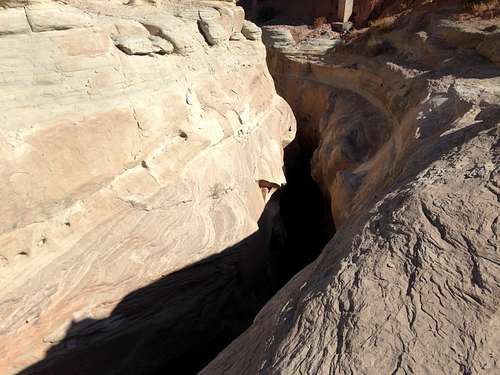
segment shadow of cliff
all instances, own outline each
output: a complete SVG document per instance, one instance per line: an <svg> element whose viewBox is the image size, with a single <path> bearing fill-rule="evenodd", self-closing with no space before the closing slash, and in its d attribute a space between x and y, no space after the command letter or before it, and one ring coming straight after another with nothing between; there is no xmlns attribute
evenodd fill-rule
<svg viewBox="0 0 500 375"><path fill-rule="evenodd" d="M290 144L285 157L292 159L288 173L289 185L271 197L259 221L259 229L249 237L217 254L164 277L125 296L108 317L103 319L86 319L72 324L63 340L51 347L44 359L19 373L23 375L34 374L60 375L119 374L195 374L251 324L257 312L290 277L318 255L329 237L320 221L317 208L324 209L319 189L306 180L302 186L293 185L307 172L307 155L302 159L293 156L297 151L295 144ZM418 172L456 147L477 136L481 132L499 132L500 106L487 106L477 115L475 124L437 138L421 149L412 159L411 172L401 172L403 178L393 184L393 188L410 182ZM372 203L380 198L374 195ZM345 255L338 253L337 260ZM318 189L319 197L313 190ZM313 199L308 201L308 193Z"/></svg>
<svg viewBox="0 0 500 375"><path fill-rule="evenodd" d="M164 277L147 286L132 292L123 298L107 319L87 319L72 323L64 339L49 349L45 359L19 373L23 375L34 374L142 374L165 373L190 374L195 373L253 322L253 317L278 288L278 253L282 250L284 238L277 220L279 195L275 193L259 221L259 230L247 238L217 254Z"/></svg>
<svg viewBox="0 0 500 375"><path fill-rule="evenodd" d="M45 375L134 374L193 374L200 370L235 338L251 325L256 314L278 289L308 263L315 259L332 234L325 234L318 220L317 210L323 210L324 206L321 193L310 177L305 183L301 180L307 171L298 171L305 166L302 161L294 164L290 169L291 181L270 198L258 222L258 230L249 237L219 253L162 278L125 296L108 317L103 319L87 319L72 322L63 340L52 346L41 361L21 371L18 375L41 374ZM297 156L291 147L285 152L289 159Z"/></svg>

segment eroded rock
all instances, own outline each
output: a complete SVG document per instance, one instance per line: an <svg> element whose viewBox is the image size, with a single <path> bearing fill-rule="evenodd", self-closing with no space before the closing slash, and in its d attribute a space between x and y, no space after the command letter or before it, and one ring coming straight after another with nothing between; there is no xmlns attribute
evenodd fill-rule
<svg viewBox="0 0 500 375"><path fill-rule="evenodd" d="M247 39L255 41L256 40L260 40L262 36L262 30L256 25L250 21L246 20L245 20L242 26L242 30L241 31L242 33Z"/></svg>
<svg viewBox="0 0 500 375"><path fill-rule="evenodd" d="M245 36L240 32L235 32L230 36L230 40L233 41L238 41L245 40Z"/></svg>
<svg viewBox="0 0 500 375"><path fill-rule="evenodd" d="M168 2L160 6L125 6L120 2L68 0L68 5L25 7L35 27L34 32L19 20L1 24L0 47L1 79L0 173L5 181L0 188L3 209L0 224L0 374L36 373L95 374L154 371L164 366L177 373L198 369L249 325L259 307L275 290L267 244L278 243L279 231L275 225L280 213L267 195L263 196L259 181L268 181L271 186L284 185L283 148L294 136L294 118L288 105L277 95L265 64L265 48L261 43L239 45L234 50L209 48L198 29L197 15L210 7L203 3ZM126 56L122 51L132 54L169 53L173 48L176 52L165 58ZM23 9L0 9L0 20L25 13ZM216 3L234 10L234 20L227 25L239 25L241 13L233 3Z"/></svg>
<svg viewBox="0 0 500 375"><path fill-rule="evenodd" d="M204 36L208 44L213 45L217 45L222 43L228 40L229 36L227 32L221 24L215 19L201 18L198 22L200 29Z"/></svg>
<svg viewBox="0 0 500 375"><path fill-rule="evenodd" d="M115 44L118 48L124 52L129 55L146 55L154 53L161 54L171 54L174 50L174 46L168 41L160 37L155 36L143 37L138 37L120 36L113 39Z"/></svg>
<svg viewBox="0 0 500 375"><path fill-rule="evenodd" d="M144 55L148 54L153 53L153 44L149 38L143 37L115 37L114 40L115 45L121 50L127 54L132 55Z"/></svg>
<svg viewBox="0 0 500 375"><path fill-rule="evenodd" d="M291 48L295 45L295 41L291 33L287 28L270 26L266 26L262 28L263 34L262 38L265 44L271 48L278 50L286 50Z"/></svg>
<svg viewBox="0 0 500 375"><path fill-rule="evenodd" d="M481 28L482 21L460 20L448 8L439 12L434 21L424 27L419 22L423 14L407 15L394 31L370 31L346 44L340 44L320 56L300 47L310 45L300 40L292 49L276 47L273 40L264 37L268 47L268 62L279 92L291 104L298 121L297 144L307 153L314 153L311 163L314 177L329 200L337 231L318 259L293 278L260 312L253 325L203 370L201 374L345 374L454 373L491 374L499 372L500 334L500 261L498 249L500 133L500 68L477 54L486 52L486 46L480 47L493 31ZM412 26L417 24L422 27L416 35ZM499 22L497 18L485 22Z"/></svg>
<svg viewBox="0 0 500 375"><path fill-rule="evenodd" d="M91 18L86 14L80 10L73 7L53 2L48 4L43 3L29 6L25 9L27 20L33 32L43 32L53 30L63 30L75 28L89 27L91 24Z"/></svg>

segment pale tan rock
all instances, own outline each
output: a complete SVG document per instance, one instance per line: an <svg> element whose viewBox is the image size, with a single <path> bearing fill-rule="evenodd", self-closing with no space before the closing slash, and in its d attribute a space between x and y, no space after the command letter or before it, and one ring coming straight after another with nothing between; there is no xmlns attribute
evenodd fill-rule
<svg viewBox="0 0 500 375"><path fill-rule="evenodd" d="M262 34L262 39L265 44L270 47L277 50L289 50L294 48L295 42L294 38L290 31L286 28L271 26L266 26L262 28L263 36Z"/></svg>
<svg viewBox="0 0 500 375"><path fill-rule="evenodd" d="M171 54L174 50L174 46L168 41L160 37L151 35L147 37L135 36L118 36L113 38L114 43L120 50L129 55L146 55L154 53L163 54Z"/></svg>
<svg viewBox="0 0 500 375"><path fill-rule="evenodd" d="M114 37L114 42L117 47L124 52L129 55L144 55L152 53L154 52L153 44L149 38L145 37Z"/></svg>
<svg viewBox="0 0 500 375"><path fill-rule="evenodd" d="M67 29L91 26L91 20L89 16L83 12L73 7L53 2L54 3L31 5L25 8L27 20L33 32L41 32L53 30L63 30Z"/></svg>
<svg viewBox="0 0 500 375"><path fill-rule="evenodd" d="M161 54L169 54L174 52L174 47L172 43L160 37L156 36L149 36L150 41L151 40L153 47L153 52Z"/></svg>
<svg viewBox="0 0 500 375"><path fill-rule="evenodd" d="M348 22L353 12L353 0L339 0L338 5L338 18L340 22L344 23Z"/></svg>
<svg viewBox="0 0 500 375"><path fill-rule="evenodd" d="M244 40L246 39L244 35L240 32L235 32L230 36L230 40L233 41L239 41Z"/></svg>
<svg viewBox="0 0 500 375"><path fill-rule="evenodd" d="M21 8L4 9L0 14L0 35L11 34L18 34L27 33L31 31L30 26L27 20L25 11Z"/></svg>
<svg viewBox="0 0 500 375"><path fill-rule="evenodd" d="M197 15L207 4L164 4L160 11L152 6L125 6L120 2L72 1L62 9L52 5L26 8L36 26L37 33L22 27L8 27L20 33L0 35L0 174L4 182L0 187L2 213L0 224L0 374L15 374L42 360L48 351L63 359L76 348L98 347L112 335L134 334L137 321L155 323L159 316L137 311L124 320L109 317L124 297L200 260L213 256L257 232L258 222L268 198L263 197L259 181L267 181L274 186L283 185L283 148L294 136L294 118L288 105L276 93L265 63L265 47L259 43L233 43L236 49L210 49L197 28ZM166 50L170 40L176 49L174 54L127 55L114 46L113 38L140 38ZM102 364L86 356L80 367L54 373L103 373L102 365L113 371L137 354L131 346L129 354L111 353ZM185 312L174 309L161 310L170 320ZM12 10L0 10L0 20L11 14Z"/></svg>
<svg viewBox="0 0 500 375"><path fill-rule="evenodd" d="M222 25L215 19L211 19L201 18L198 23L203 34L206 40L209 45L217 45L229 40L229 35Z"/></svg>
<svg viewBox="0 0 500 375"><path fill-rule="evenodd" d="M262 30L256 25L250 21L246 20L245 20L242 26L242 30L241 31L246 38L253 41L257 40L261 40L262 34Z"/></svg>
<svg viewBox="0 0 500 375"><path fill-rule="evenodd" d="M131 0L127 2L127 5L135 6L138 5L148 4L155 5L157 6L162 4L162 0Z"/></svg>

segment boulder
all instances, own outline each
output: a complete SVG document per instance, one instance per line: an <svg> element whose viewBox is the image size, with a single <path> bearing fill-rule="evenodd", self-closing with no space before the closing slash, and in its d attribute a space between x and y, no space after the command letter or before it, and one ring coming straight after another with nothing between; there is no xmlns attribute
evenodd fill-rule
<svg viewBox="0 0 500 375"><path fill-rule="evenodd" d="M173 52L174 48L172 44L168 41L160 37L156 36L143 37L137 36L119 36L113 38L114 43L120 50L129 55L147 55L152 53L163 54L169 54Z"/></svg>
<svg viewBox="0 0 500 375"><path fill-rule="evenodd" d="M284 27L276 26L266 26L262 28L263 35L262 38L265 45L278 51L283 50L287 50L294 47L295 41L289 29Z"/></svg>
<svg viewBox="0 0 500 375"><path fill-rule="evenodd" d="M200 18L198 21L198 24L203 35L208 44L212 46L217 45L229 40L229 35L227 31L220 23L217 19Z"/></svg>
<svg viewBox="0 0 500 375"><path fill-rule="evenodd" d="M113 39L115 44L120 50L129 55L146 55L154 52L154 50L152 41L148 38L144 37L117 37Z"/></svg>
<svg viewBox="0 0 500 375"><path fill-rule="evenodd" d="M251 22L252 21L245 20L242 26L241 33L249 40L255 41L256 40L261 40L262 35L262 31L258 26Z"/></svg>

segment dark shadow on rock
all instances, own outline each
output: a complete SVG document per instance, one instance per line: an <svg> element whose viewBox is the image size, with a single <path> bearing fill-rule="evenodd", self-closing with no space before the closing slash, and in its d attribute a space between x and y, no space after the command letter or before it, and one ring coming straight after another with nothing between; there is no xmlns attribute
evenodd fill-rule
<svg viewBox="0 0 500 375"><path fill-rule="evenodd" d="M382 238L388 238L395 230L393 226L394 218L390 213L395 211L405 203L415 192L415 182L419 175L438 160L453 160L454 152L461 152L460 147L472 141L479 136L492 137L495 141L490 151L494 159L500 160L500 105L485 104L480 113L476 115L474 122L470 125L425 141L411 156L399 165L399 174L389 186L376 192L366 203L360 211L354 214L349 220L349 225L342 226L323 250L324 258L315 264L322 264L322 268L317 268L314 272L322 272L323 276L315 279L315 287L319 290L325 289L339 273L341 266L350 256L353 248L345 245L359 234L360 229L369 224ZM369 223L374 214L378 218ZM359 256L349 261L357 262ZM369 250L364 249L360 254ZM331 257L325 262L326 257Z"/></svg>
<svg viewBox="0 0 500 375"><path fill-rule="evenodd" d="M285 247L287 256L280 262L282 273L281 281L285 282L316 258L335 232L335 226L331 217L330 204L311 175L311 160L314 149L301 144L298 136L285 150L285 163L287 167L287 183L281 192L281 205L282 219L287 232Z"/></svg>
<svg viewBox="0 0 500 375"><path fill-rule="evenodd" d="M194 374L253 322L253 317L278 288L275 278L275 269L282 247L284 233L279 226L279 195L275 195L267 206L259 222L259 230L239 243L218 254L166 276L147 286L128 294L116 307L108 318L98 320L88 319L72 323L64 339L48 351L44 360L22 371L19 375L38 374L64 374L68 375L85 374L152 374L159 373Z"/></svg>
<svg viewBox="0 0 500 375"><path fill-rule="evenodd" d="M305 186L301 181L304 171L298 171L302 164L293 168L291 184L274 194L269 201L258 223L259 229L249 237L217 254L164 277L125 296L107 319L87 319L72 323L64 339L50 348L43 360L22 371L18 375L40 374L53 375L170 374L194 374L200 370L235 338L251 325L256 314L278 289L309 262L315 259L329 238L319 233L323 230L313 218L318 216L314 210L322 209L321 194L310 178ZM291 233L289 240L286 232Z"/></svg>

